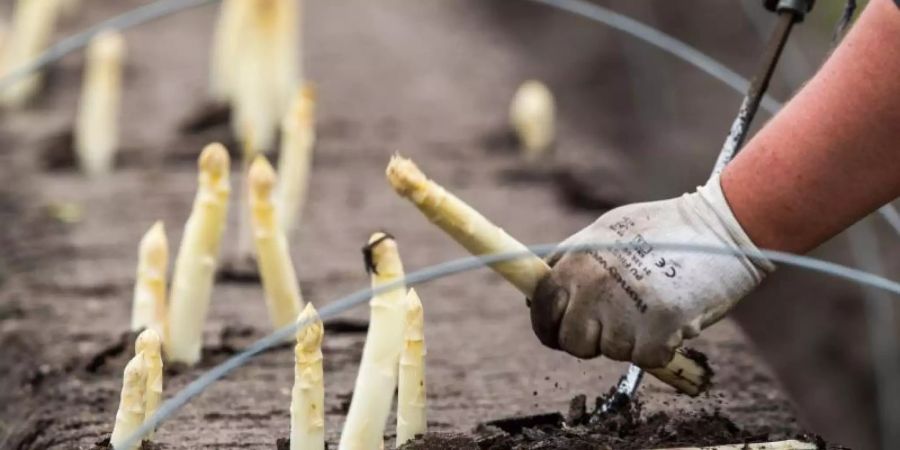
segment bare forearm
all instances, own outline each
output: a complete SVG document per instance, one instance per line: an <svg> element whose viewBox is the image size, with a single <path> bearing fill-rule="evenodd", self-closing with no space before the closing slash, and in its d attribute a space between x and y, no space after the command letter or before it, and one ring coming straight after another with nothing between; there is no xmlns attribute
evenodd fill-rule
<svg viewBox="0 0 900 450"><path fill-rule="evenodd" d="M900 45L900 11L891 0L873 0L844 41L819 72L775 118L770 121L748 144L746 148L722 173L722 187L734 214L759 247L795 252L805 252L818 245L882 205L900 196Z"/></svg>

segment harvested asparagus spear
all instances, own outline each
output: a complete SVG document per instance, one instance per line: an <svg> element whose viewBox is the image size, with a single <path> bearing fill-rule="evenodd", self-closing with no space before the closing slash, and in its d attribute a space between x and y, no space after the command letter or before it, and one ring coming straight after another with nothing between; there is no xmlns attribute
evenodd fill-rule
<svg viewBox="0 0 900 450"><path fill-rule="evenodd" d="M152 329L147 329L140 334L136 340L135 347L136 356L141 356L144 361L146 380L144 395L144 420L149 419L157 410L161 402L163 390L163 364L161 354L161 340L159 335ZM154 432L151 432L146 438L151 439Z"/></svg>
<svg viewBox="0 0 900 450"><path fill-rule="evenodd" d="M510 107L510 122L518 137L525 159L531 161L535 160L548 151L553 144L555 123L555 105L553 96L547 86L537 80L528 80L517 89Z"/></svg>
<svg viewBox="0 0 900 450"><path fill-rule="evenodd" d="M396 446L398 447L427 431L426 409L425 358L426 353L424 333L424 320L422 304L414 289L410 289L407 295L406 316L406 324L404 338L404 346L401 354L398 383Z"/></svg>
<svg viewBox="0 0 900 450"><path fill-rule="evenodd" d="M142 239L139 246L139 256L133 300L131 331L138 331L145 328L152 329L164 340L166 335L166 279L168 260L168 243L165 231L164 224L158 220L147 232Z"/></svg>
<svg viewBox="0 0 900 450"><path fill-rule="evenodd" d="M324 327L313 305L309 302L297 320L308 325L299 329L296 337L294 381L291 406L291 425L290 446L291 450L321 450L325 449L324 434L324 406L323 357L321 349L324 331Z"/></svg>
<svg viewBox="0 0 900 450"><path fill-rule="evenodd" d="M181 362L193 365L199 360L202 343L202 331L208 309L222 233L226 222L229 193L229 158L227 150L220 144L209 144L199 156L199 184L192 211L186 223L183 237L174 266L168 315L168 337L164 342L167 360L174 362Z"/></svg>
<svg viewBox="0 0 900 450"><path fill-rule="evenodd" d="M124 40L119 32L107 31L93 38L88 49L83 86L75 128L75 148L82 170L90 176L98 176L106 174L111 170L118 144L118 120L121 97L122 61L125 50Z"/></svg>
<svg viewBox="0 0 900 450"><path fill-rule="evenodd" d="M690 447L686 447L663 449L659 450L815 450L821 447L813 443L806 442L795 440L781 441L749 444L745 443L716 446Z"/></svg>
<svg viewBox="0 0 900 450"><path fill-rule="evenodd" d="M124 443L132 434L138 430L143 423L145 416L145 405L144 398L147 377L145 361L142 355L138 354L129 361L125 368L119 406L110 440L111 445L117 450L133 450L139 447L138 444L129 448L124 447Z"/></svg>
<svg viewBox="0 0 900 450"><path fill-rule="evenodd" d="M340 441L339 450L367 450L380 448L383 444L383 435L397 385L398 367L401 351L403 347L406 316L406 288L402 285L371 298L370 305L370 322L353 396ZM371 274L371 283L373 288L400 281L404 276L403 266L399 255L396 242L391 235L381 232L372 234L364 250L367 269Z"/></svg>
<svg viewBox="0 0 900 450"><path fill-rule="evenodd" d="M269 315L274 327L279 328L293 322L302 308L301 291L297 280L284 233L279 224L277 212L272 200L272 192L276 182L276 174L264 155L258 155L249 170L250 203L254 239L256 247L257 261L266 297Z"/></svg>
<svg viewBox="0 0 900 450"><path fill-rule="evenodd" d="M531 297L539 281L550 273L551 269L543 260L529 252L527 248L468 205L425 176L411 160L394 155L389 163L386 173L390 183L397 193L411 201L427 218L474 255L485 255L503 253L519 253L523 256L514 260L491 264L492 268L514 285L527 297ZM701 353L679 349L667 367L647 370L652 375L682 392L693 396L705 391L709 386L712 372Z"/></svg>
<svg viewBox="0 0 900 450"><path fill-rule="evenodd" d="M31 61L43 51L48 44L53 33L58 16L58 8L55 1L43 0L17 0L10 32L3 48L3 53L0 59L0 74L4 74L17 69ZM18 108L23 106L39 91L42 78L41 73L35 73L20 80L0 91L0 105L10 108Z"/></svg>
<svg viewBox="0 0 900 450"><path fill-rule="evenodd" d="M302 211L305 203L315 139L314 117L315 105L315 92L311 85L305 84L296 95L291 109L282 122L282 138L278 166L280 181L278 188L278 203L282 228L288 236L302 218Z"/></svg>

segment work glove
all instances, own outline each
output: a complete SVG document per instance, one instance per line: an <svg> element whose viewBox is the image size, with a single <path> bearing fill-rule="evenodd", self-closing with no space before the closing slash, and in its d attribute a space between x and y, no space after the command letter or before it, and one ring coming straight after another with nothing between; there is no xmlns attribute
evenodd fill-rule
<svg viewBox="0 0 900 450"><path fill-rule="evenodd" d="M564 241L559 250L547 259L553 271L539 283L531 301L531 316L533 329L543 344L581 358L591 358L602 354L616 360L631 361L646 369L665 366L684 339L696 337L701 330L719 320L743 297L754 289L775 266L763 256L737 222L723 194L717 175L695 192L668 200L627 205L608 212L589 226ZM662 247L663 243L696 244L732 252L706 253ZM566 252L564 245L619 244L613 249L581 249Z"/></svg>

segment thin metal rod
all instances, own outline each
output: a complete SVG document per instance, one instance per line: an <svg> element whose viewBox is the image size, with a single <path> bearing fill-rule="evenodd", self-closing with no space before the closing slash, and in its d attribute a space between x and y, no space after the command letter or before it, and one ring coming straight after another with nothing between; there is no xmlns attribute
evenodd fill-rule
<svg viewBox="0 0 900 450"><path fill-rule="evenodd" d="M777 24L764 53L759 71L751 83L745 96L722 149L713 168L712 176L719 174L742 146L762 99L767 91L771 78L796 18L795 13L788 11L779 13ZM613 411L624 404L622 398L632 398L641 385L642 377L642 369L632 363L617 385L616 393L608 398L601 409L601 413Z"/></svg>
<svg viewBox="0 0 900 450"><path fill-rule="evenodd" d="M734 121L713 169L713 175L719 174L732 159L742 146L758 109L762 98L768 88L772 75L795 22L795 16L793 12L786 11L779 14L778 22L763 56L763 61L758 73L753 79L747 93L742 102L737 116Z"/></svg>
<svg viewBox="0 0 900 450"><path fill-rule="evenodd" d="M751 83L739 74L703 52L672 36L636 20L599 5L580 0L530 0L530 1L559 9L607 26L627 34L674 56L727 85L736 92L743 95ZM900 236L900 214L892 204L886 204L877 211L893 228ZM765 94L760 104L761 108L771 114L775 114L783 107L782 103Z"/></svg>

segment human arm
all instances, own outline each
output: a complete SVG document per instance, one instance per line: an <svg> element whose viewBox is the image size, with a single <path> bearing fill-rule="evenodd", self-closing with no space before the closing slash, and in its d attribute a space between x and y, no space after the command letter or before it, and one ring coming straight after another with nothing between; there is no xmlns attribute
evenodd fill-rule
<svg viewBox="0 0 900 450"><path fill-rule="evenodd" d="M838 233L882 205L900 196L900 49L900 8L891 0L873 0L842 43L817 74L747 145L722 174L722 187L736 217L752 240L760 247L791 252L806 252Z"/></svg>
<svg viewBox="0 0 900 450"><path fill-rule="evenodd" d="M761 248L798 252L807 251L900 194L900 82L900 10L889 0L873 0L845 41L811 82L749 143L743 153L724 170L721 181L716 176L696 192L674 199L625 206L609 212L569 239L564 244L620 244L622 249L559 254L552 258L553 272L540 283L532 301L532 325L543 344L586 358L603 354L614 359L633 361L646 368L665 365L676 347L725 315L741 298L753 290L775 267L757 252ZM736 253L730 256L667 250L653 242L696 244L719 247Z"/></svg>

